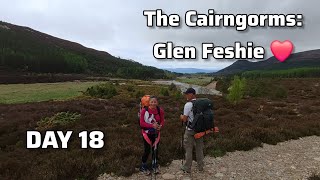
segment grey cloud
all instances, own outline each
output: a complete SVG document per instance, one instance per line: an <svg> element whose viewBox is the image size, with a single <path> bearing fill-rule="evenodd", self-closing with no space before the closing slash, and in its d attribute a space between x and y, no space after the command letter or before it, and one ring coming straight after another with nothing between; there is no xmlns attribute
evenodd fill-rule
<svg viewBox="0 0 320 180"><path fill-rule="evenodd" d="M270 43L275 39L284 40L290 38L295 45L295 51L301 51L319 48L319 43L320 37L318 34L320 27L320 16L318 9L320 2L316 0L300 1L302 0L272 0L268 1L244 0L235 1L233 0L214 1L210 0L195 1L187 0L178 0L174 1L170 0L154 1L145 0L135 1L73 0L64 1L62 0L29 0L28 2L21 0L12 0L10 1L0 0L0 3L6 5L0 7L0 14L1 20L7 21L15 24L28 26L37 30L62 38L78 42L86 46L106 51L114 55L135 60L144 64L160 67L182 67L213 68L222 68L232 63L232 61L218 61L214 60L208 61L201 60L195 61L162 61L154 59L152 53L153 43L171 41L178 45L188 46L192 45L197 47L200 54L200 46L202 42L212 42L217 45L224 46L232 45L236 41L240 41L244 43L248 41L252 41L257 45L265 47L267 56L271 56L269 48ZM146 17L143 16L142 11L148 9L163 9L166 14L177 13L184 19L184 13L188 10L193 9L206 14L208 9L215 9L216 13L233 13L235 14L252 13L260 14L265 13L302 13L304 16L304 28L287 28L283 29L277 28L251 28L245 32L238 32L233 28L190 28L183 25L179 28L148 28L146 25Z"/></svg>

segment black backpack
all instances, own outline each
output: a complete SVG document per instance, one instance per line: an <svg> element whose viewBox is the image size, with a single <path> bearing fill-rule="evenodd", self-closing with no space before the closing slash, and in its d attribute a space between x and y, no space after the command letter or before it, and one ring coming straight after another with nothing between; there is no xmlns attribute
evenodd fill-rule
<svg viewBox="0 0 320 180"><path fill-rule="evenodd" d="M213 103L210 99L206 98L201 98L191 101L193 103L193 107L192 109L194 117L192 123L188 122L188 127L192 129L197 133L199 132L203 132L214 128L214 124L213 107Z"/></svg>

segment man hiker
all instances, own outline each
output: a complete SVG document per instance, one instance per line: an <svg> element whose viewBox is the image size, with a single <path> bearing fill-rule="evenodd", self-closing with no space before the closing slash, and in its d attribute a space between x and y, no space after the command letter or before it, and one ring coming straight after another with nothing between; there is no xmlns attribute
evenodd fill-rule
<svg viewBox="0 0 320 180"><path fill-rule="evenodd" d="M188 88L184 93L188 102L186 103L184 107L183 114L180 116L180 120L186 123L187 124L184 136L183 142L185 150L185 157L186 161L184 165L180 168L185 172L190 173L191 171L192 162L193 158L192 159L193 147L195 143L196 157L199 172L200 171L203 171L204 165L203 158L204 160L203 149L204 145L203 138L204 137L202 137L195 139L194 135L197 133L187 125L191 124L194 118L194 115L192 111L193 105L192 101L196 100L196 91L192 88Z"/></svg>

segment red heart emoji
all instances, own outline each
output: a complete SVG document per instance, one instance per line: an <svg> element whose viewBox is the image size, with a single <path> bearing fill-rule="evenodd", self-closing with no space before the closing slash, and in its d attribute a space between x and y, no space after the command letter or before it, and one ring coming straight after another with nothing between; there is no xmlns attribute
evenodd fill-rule
<svg viewBox="0 0 320 180"><path fill-rule="evenodd" d="M289 57L292 52L293 48L293 45L291 41L287 40L283 42L281 42L277 40L276 40L272 42L270 48L271 46L271 50L276 59L277 59L281 62L283 62Z"/></svg>

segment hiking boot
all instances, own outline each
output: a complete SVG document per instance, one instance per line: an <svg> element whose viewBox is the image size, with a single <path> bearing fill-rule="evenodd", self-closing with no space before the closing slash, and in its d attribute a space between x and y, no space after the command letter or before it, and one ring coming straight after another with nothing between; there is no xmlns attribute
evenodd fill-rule
<svg viewBox="0 0 320 180"><path fill-rule="evenodd" d="M186 170L188 169L184 167L186 166L181 166L180 170L181 169L184 173L190 173L192 171L190 170Z"/></svg>
<svg viewBox="0 0 320 180"><path fill-rule="evenodd" d="M152 164L152 173L157 174L161 173L160 172L160 170L158 164Z"/></svg>
<svg viewBox="0 0 320 180"><path fill-rule="evenodd" d="M142 165L141 165L139 170L141 170L139 171L145 174L149 174L150 172L149 171L146 163L142 163Z"/></svg>
<svg viewBox="0 0 320 180"><path fill-rule="evenodd" d="M157 166L156 168L152 168L152 173L157 174L161 173L160 172L159 168Z"/></svg>

